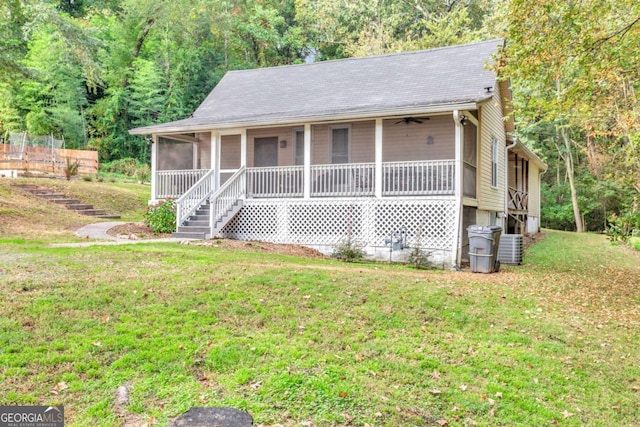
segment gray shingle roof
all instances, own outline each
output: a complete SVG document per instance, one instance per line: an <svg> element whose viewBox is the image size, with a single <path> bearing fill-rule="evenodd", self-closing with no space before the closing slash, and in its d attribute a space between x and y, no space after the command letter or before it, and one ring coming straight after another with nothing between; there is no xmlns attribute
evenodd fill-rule
<svg viewBox="0 0 640 427"><path fill-rule="evenodd" d="M142 134L183 129L187 131L207 126L211 128L272 122L282 123L305 119L381 113L387 111L395 111L480 102L492 97L484 88L496 86L496 75L485 67L501 44L501 39L484 42L396 54L328 61L308 64L228 72L190 118L174 122L134 129L131 133Z"/></svg>

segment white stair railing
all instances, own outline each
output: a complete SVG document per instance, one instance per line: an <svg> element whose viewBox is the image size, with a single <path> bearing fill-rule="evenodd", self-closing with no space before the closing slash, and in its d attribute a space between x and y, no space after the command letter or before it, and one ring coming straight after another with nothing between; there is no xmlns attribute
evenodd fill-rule
<svg viewBox="0 0 640 427"><path fill-rule="evenodd" d="M209 197L214 192L214 170L210 170L181 196L176 201L176 205L177 209L176 214L176 227L180 227Z"/></svg>
<svg viewBox="0 0 640 427"><path fill-rule="evenodd" d="M222 228L215 225L220 221L223 221L225 215L232 210L239 200L246 195L246 168L243 166L234 173L210 198L211 209L210 218L211 230Z"/></svg>

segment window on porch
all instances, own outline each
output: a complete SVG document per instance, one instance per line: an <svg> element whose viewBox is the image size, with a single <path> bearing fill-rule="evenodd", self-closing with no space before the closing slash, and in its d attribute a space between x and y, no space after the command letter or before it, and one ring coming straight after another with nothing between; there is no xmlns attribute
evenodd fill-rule
<svg viewBox="0 0 640 427"><path fill-rule="evenodd" d="M331 127L331 164L344 164L349 163L350 133L349 127Z"/></svg>

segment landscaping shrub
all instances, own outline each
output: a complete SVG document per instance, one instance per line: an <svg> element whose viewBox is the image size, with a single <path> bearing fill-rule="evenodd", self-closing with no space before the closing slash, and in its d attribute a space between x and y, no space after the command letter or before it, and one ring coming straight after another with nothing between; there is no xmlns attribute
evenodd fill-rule
<svg viewBox="0 0 640 427"><path fill-rule="evenodd" d="M632 209L619 215L615 214L611 215L608 220L608 226L606 233L609 238L612 242L621 241L627 243L631 237L635 237L640 236L640 209Z"/></svg>
<svg viewBox="0 0 640 427"><path fill-rule="evenodd" d="M418 269L428 269L435 267L431 261L431 252L424 250L419 246L417 245L413 247L413 248L406 261L415 268Z"/></svg>
<svg viewBox="0 0 640 427"><path fill-rule="evenodd" d="M365 255L364 251L359 244L349 237L343 242L338 245L334 250L332 256L342 261L349 262L354 262L359 261L363 259Z"/></svg>
<svg viewBox="0 0 640 427"><path fill-rule="evenodd" d="M174 201L168 200L152 206L150 206L145 214L145 223L154 233L170 233L176 231L176 206Z"/></svg>
<svg viewBox="0 0 640 427"><path fill-rule="evenodd" d="M101 164L101 172L123 175L133 178L141 182L149 182L151 173L149 165L132 158L122 158L124 159L115 160L111 162Z"/></svg>
<svg viewBox="0 0 640 427"><path fill-rule="evenodd" d="M66 160L66 165L63 170L64 173L67 180L70 180L72 176L74 176L78 175L79 165L78 161L76 160L72 163L69 157L67 157Z"/></svg>

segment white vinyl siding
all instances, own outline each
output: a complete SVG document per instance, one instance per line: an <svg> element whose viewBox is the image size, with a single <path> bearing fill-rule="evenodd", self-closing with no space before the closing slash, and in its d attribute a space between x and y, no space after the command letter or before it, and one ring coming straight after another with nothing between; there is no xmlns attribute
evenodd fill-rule
<svg viewBox="0 0 640 427"><path fill-rule="evenodd" d="M492 136L491 147L491 187L497 187L498 183L498 142L496 138Z"/></svg>
<svg viewBox="0 0 640 427"><path fill-rule="evenodd" d="M540 171L534 162L529 162L528 181L528 215L540 218L540 206L541 202L540 197Z"/></svg>
<svg viewBox="0 0 640 427"><path fill-rule="evenodd" d="M478 174L478 209L496 212L504 211L505 207L505 172L504 168L506 135L501 102L501 95L499 86L495 86L494 97L481 105L479 110L480 126L480 136ZM497 186L492 185L493 164L492 147L492 137L497 140L497 149L495 153L497 157Z"/></svg>

